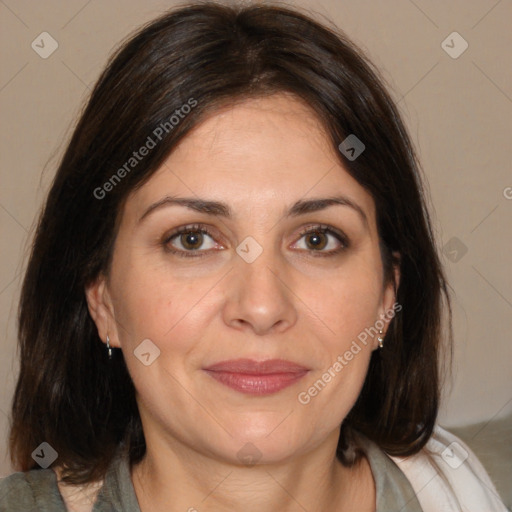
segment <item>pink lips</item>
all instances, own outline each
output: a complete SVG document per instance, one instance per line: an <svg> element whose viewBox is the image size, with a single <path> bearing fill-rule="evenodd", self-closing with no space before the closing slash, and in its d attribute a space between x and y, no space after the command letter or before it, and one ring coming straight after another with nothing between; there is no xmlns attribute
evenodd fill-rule
<svg viewBox="0 0 512 512"><path fill-rule="evenodd" d="M268 360L260 362L248 359L236 359L217 363L204 369L207 373L221 383L231 388L243 393L257 395L265 395L274 393L283 389L291 385L301 379L310 369L289 361L278 359Z"/></svg>

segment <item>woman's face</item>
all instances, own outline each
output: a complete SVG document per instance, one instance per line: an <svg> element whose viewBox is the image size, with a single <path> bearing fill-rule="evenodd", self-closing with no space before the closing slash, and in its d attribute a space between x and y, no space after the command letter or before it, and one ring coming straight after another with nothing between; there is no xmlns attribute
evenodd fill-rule
<svg viewBox="0 0 512 512"><path fill-rule="evenodd" d="M204 121L189 134L148 182L129 197L123 211L108 281L99 280L87 290L90 309L103 341L109 333L111 345L121 348L138 394L137 398L147 440L164 439L225 461L237 462L254 459L269 463L309 451L329 439L336 442L340 424L355 402L365 379L371 353L377 346L377 336L360 336L392 308L394 297L392 284L384 286L373 199L344 169L311 111L290 95L280 94L269 98L250 100L220 112ZM306 369L300 372L278 366L252 371L235 366L221 373L204 370L217 363L237 359L289 361ZM194 201L195 207L170 202L169 198ZM336 197L346 204L311 202ZM190 227L190 234L174 235L182 227Z"/></svg>

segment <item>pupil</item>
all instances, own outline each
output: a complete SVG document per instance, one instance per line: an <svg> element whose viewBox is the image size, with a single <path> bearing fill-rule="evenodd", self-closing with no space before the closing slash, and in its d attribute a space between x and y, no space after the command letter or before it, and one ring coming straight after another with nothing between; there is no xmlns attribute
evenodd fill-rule
<svg viewBox="0 0 512 512"><path fill-rule="evenodd" d="M201 244L202 234L200 234L196 232L189 232L184 234L182 238L182 242L184 246L190 249L197 249Z"/></svg>
<svg viewBox="0 0 512 512"><path fill-rule="evenodd" d="M325 247L325 237L323 233L319 233L317 232L312 234L311 234L308 239L308 245L316 249L320 247L321 248Z"/></svg>

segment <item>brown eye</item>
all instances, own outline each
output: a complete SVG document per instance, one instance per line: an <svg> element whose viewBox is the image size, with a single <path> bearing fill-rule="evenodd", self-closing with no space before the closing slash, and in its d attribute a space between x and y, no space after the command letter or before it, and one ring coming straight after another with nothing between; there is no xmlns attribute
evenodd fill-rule
<svg viewBox="0 0 512 512"><path fill-rule="evenodd" d="M308 249L315 250L321 250L326 247L328 242L328 238L324 232L314 231L316 232L311 232L306 235L306 244L308 247Z"/></svg>
<svg viewBox="0 0 512 512"><path fill-rule="evenodd" d="M320 225L306 228L300 235L299 239L295 244L295 248L306 251L315 256L333 256L340 253L349 247L349 242L347 237L339 230L326 225Z"/></svg>
<svg viewBox="0 0 512 512"><path fill-rule="evenodd" d="M203 233L196 231L189 231L180 235L180 241L182 245L185 249L192 250L196 250L200 248L203 243Z"/></svg>
<svg viewBox="0 0 512 512"><path fill-rule="evenodd" d="M223 249L222 245L216 243L214 237L206 226L198 225L189 225L176 230L165 238L162 243L166 250L178 256L182 256L186 257L191 256L196 257L205 256L215 249Z"/></svg>

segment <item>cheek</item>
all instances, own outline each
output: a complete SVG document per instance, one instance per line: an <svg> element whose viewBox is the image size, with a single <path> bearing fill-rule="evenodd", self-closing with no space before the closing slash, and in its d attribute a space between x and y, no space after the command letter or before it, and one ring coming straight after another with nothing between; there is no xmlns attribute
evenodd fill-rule
<svg viewBox="0 0 512 512"><path fill-rule="evenodd" d="M324 427L327 431L340 423L355 403L365 380L373 346L373 337L367 333L378 319L379 303L381 296L381 277L377 266L368 265L362 260L338 273L335 279L331 279L327 287L322 290L318 289L310 296L314 304L314 310L329 329L330 334L322 339L322 345L324 366L301 388L302 394L297 397L300 404L323 417Z"/></svg>
<svg viewBox="0 0 512 512"><path fill-rule="evenodd" d="M149 339L166 352L186 352L196 344L197 332L208 325L209 318L213 313L209 304L207 293L215 281L211 279L182 279L177 276L172 276L160 269L153 269L142 264L126 266L126 272L120 272L114 285L116 290L115 313L119 327L121 343L125 351L133 351L145 339Z"/></svg>
<svg viewBox="0 0 512 512"><path fill-rule="evenodd" d="M332 335L332 344L342 349L345 344L356 337L365 329L375 324L378 319L378 314L382 291L380 273L369 265L357 264L343 269L332 278L324 281L324 286L308 293L308 303L321 320L329 329Z"/></svg>

